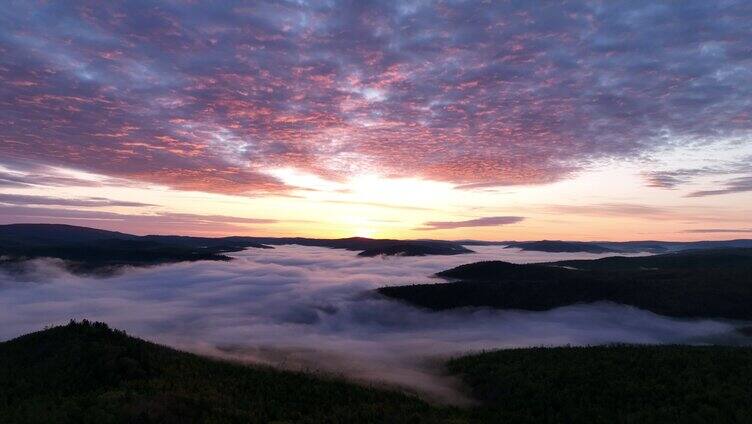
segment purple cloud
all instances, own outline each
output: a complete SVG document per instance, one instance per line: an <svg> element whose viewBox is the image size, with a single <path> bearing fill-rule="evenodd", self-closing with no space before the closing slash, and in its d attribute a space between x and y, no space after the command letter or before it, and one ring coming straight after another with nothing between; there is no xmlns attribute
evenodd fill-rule
<svg viewBox="0 0 752 424"><path fill-rule="evenodd" d="M183 233L202 234L222 234L226 233L241 234L249 230L248 225L274 224L280 221L272 219L238 217L219 215L204 215L183 213L161 212L154 212L146 214L124 214L99 210L75 209L10 205L4 205L0 201L0 224L23 223L60 223L90 226L131 233L137 228L139 234L179 234Z"/></svg>
<svg viewBox="0 0 752 424"><path fill-rule="evenodd" d="M186 189L228 193L277 192L288 188L262 170L290 166L336 180L361 171L394 176L416 176L471 186L544 183L559 180L600 158L627 158L680 143L713 141L752 130L749 101L752 96L751 5L745 1L664 3L607 2L529 3L423 2L406 6L404 2L311 2L300 3L258 2L247 8L235 3L204 5L78 2L12 2L0 11L0 157L15 161L55 165ZM0 177L0 186L24 183ZM673 186L678 181L662 178L654 183Z"/></svg>
<svg viewBox="0 0 752 424"><path fill-rule="evenodd" d="M724 187L717 189L695 191L686 196L688 197L701 197L717 195L748 192L752 191L752 175L734 178L725 183Z"/></svg>
<svg viewBox="0 0 752 424"><path fill-rule="evenodd" d="M434 230L452 229L470 227L479 227L498 226L509 225L521 222L525 219L524 217L514 216L499 216L495 217L486 217L461 221L429 221L424 223L422 227L415 228L415 230L423 230L427 231Z"/></svg>
<svg viewBox="0 0 752 424"><path fill-rule="evenodd" d="M752 228L739 228L735 229L723 228L718 229L711 228L707 229L691 229L683 231L686 233L752 233Z"/></svg>
<svg viewBox="0 0 752 424"><path fill-rule="evenodd" d="M9 194L0 193L0 204L19 205L23 206L30 205L76 206L81 207L101 207L108 206L131 207L146 207L155 205L139 202L115 200L97 197L92 197L77 199L70 199L31 195Z"/></svg>

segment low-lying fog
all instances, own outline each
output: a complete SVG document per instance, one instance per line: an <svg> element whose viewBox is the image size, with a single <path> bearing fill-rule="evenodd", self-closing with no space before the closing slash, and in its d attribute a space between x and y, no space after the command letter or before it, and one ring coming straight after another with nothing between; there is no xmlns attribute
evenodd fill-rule
<svg viewBox="0 0 752 424"><path fill-rule="evenodd" d="M429 278L431 274L460 264L496 258L520 263L564 259L595 258L603 255L526 252L494 246L472 248L480 253L455 256L361 258L351 251L299 246L280 246L272 250L251 249L233 254L235 261L184 263L130 270L110 278L79 277L64 272L51 261L36 261L36 272L22 281L0 273L0 341L53 324L66 323L70 318L100 320L138 336L188 350L291 368L332 372L354 378L401 385L433 398L448 401L460 401L453 379L442 376L440 359L468 351L504 347L621 342L655 343L696 341L734 331L732 323L709 320L680 320L667 318L634 308L610 304L579 305L542 312L475 310L429 312L379 297L371 291L381 285L436 281Z"/></svg>

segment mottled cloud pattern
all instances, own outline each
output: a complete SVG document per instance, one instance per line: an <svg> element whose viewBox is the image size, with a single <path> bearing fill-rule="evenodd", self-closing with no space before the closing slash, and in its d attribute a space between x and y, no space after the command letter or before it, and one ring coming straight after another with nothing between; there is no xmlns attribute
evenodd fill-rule
<svg viewBox="0 0 752 424"><path fill-rule="evenodd" d="M264 169L290 166L334 180L365 171L391 176L415 176L467 185L540 183L559 180L596 159L632 157L676 143L706 143L751 131L750 100L752 96L752 3L743 1L700 2L570 2L564 5L523 2L269 2L206 4L119 2L16 2L5 3L0 13L0 156L5 160L50 164L188 189L230 193L283 190L284 186ZM726 190L744 190L748 182L741 181ZM0 178L0 184L13 185L14 181ZM673 184L664 178L654 184Z"/></svg>

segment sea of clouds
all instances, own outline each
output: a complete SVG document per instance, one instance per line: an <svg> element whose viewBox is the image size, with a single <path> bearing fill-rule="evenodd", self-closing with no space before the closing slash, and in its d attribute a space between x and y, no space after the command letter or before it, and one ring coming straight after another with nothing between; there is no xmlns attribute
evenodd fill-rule
<svg viewBox="0 0 752 424"><path fill-rule="evenodd" d="M462 264L482 260L499 259L520 263L567 259L591 259L600 255L529 252L495 246L472 246L478 253L454 256L363 258L351 251L289 245L270 250L251 249L233 254L235 261L180 263L147 268L133 268L107 278L75 276L64 271L55 260L34 260L33 271L22 277L0 273L0 341L51 325L64 323L71 319L99 320L137 336L194 352L294 369L332 373L359 380L400 386L439 401L463 402L457 382L443 373L442 362L448 357L466 352L493 348L572 344L701 342L734 335L735 323L717 320L677 320L627 306L604 303L570 306L542 312L471 309L436 312L427 311L379 296L372 290L380 286L439 281L430 276L436 272Z"/></svg>

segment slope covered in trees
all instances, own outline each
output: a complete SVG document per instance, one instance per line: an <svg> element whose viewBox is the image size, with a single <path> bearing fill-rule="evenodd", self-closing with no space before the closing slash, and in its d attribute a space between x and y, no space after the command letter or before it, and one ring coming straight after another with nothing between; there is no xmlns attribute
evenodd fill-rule
<svg viewBox="0 0 752 424"><path fill-rule="evenodd" d="M0 344L0 422L7 423L322 423L430 423L569 422L573 423L712 422L750 422L752 418L752 348L713 346L614 346L563 348L535 348L495 351L455 358L448 362L446 371L459 377L479 404L463 409L430 404L403 393L353 384L334 378L224 362L193 355L130 337L103 324L83 321L30 334Z"/></svg>
<svg viewBox="0 0 752 424"><path fill-rule="evenodd" d="M454 255L474 252L462 246L449 243L429 242L405 242L366 249L357 255L363 257L388 256L416 256L439 255Z"/></svg>
<svg viewBox="0 0 752 424"><path fill-rule="evenodd" d="M411 241L407 240L373 239L356 237L337 239L286 238L233 236L215 238L166 235L153 235L141 236L78 226L51 224L12 224L0 226L0 267L21 272L26 260L45 257L61 259L70 271L81 273L109 273L123 266L146 266L185 261L208 260L231 260L225 253L239 251L249 248L271 249L271 245L292 244L358 251L363 251L360 256L399 255L405 256L448 255L473 252L457 243L432 240Z"/></svg>
<svg viewBox="0 0 752 424"><path fill-rule="evenodd" d="M381 294L416 305L437 310L461 307L488 307L506 309L544 310L579 303L607 301L631 305L665 315L680 317L714 317L752 320L752 249L717 249L713 250L693 250L677 253L643 257L615 257L596 260L565 261L540 264L517 265L499 261L480 262L461 266L441 272L436 275L456 281L445 283L383 287L378 290Z"/></svg>
<svg viewBox="0 0 752 424"><path fill-rule="evenodd" d="M507 247L510 248L518 248L522 250L549 252L581 252L598 254L603 253L615 253L619 251L610 248L604 247L594 243L588 242L573 242L549 240L540 240L542 241L518 242L510 242Z"/></svg>
<svg viewBox="0 0 752 424"><path fill-rule="evenodd" d="M171 423L211 422L263 423L278 422L330 422L334 423L367 422L441 422L442 416L449 413L403 393L365 387L335 379L229 363L200 357L130 337L103 324L82 322L34 333L0 344L0 423L99 423L148 422Z"/></svg>
<svg viewBox="0 0 752 424"><path fill-rule="evenodd" d="M752 423L752 386L748 383L752 377L752 349L747 347L693 346L622 346L539 348L503 350L456 358L448 363L449 370L462 378L482 404L469 412L469 419L475 422L561 423Z"/></svg>

